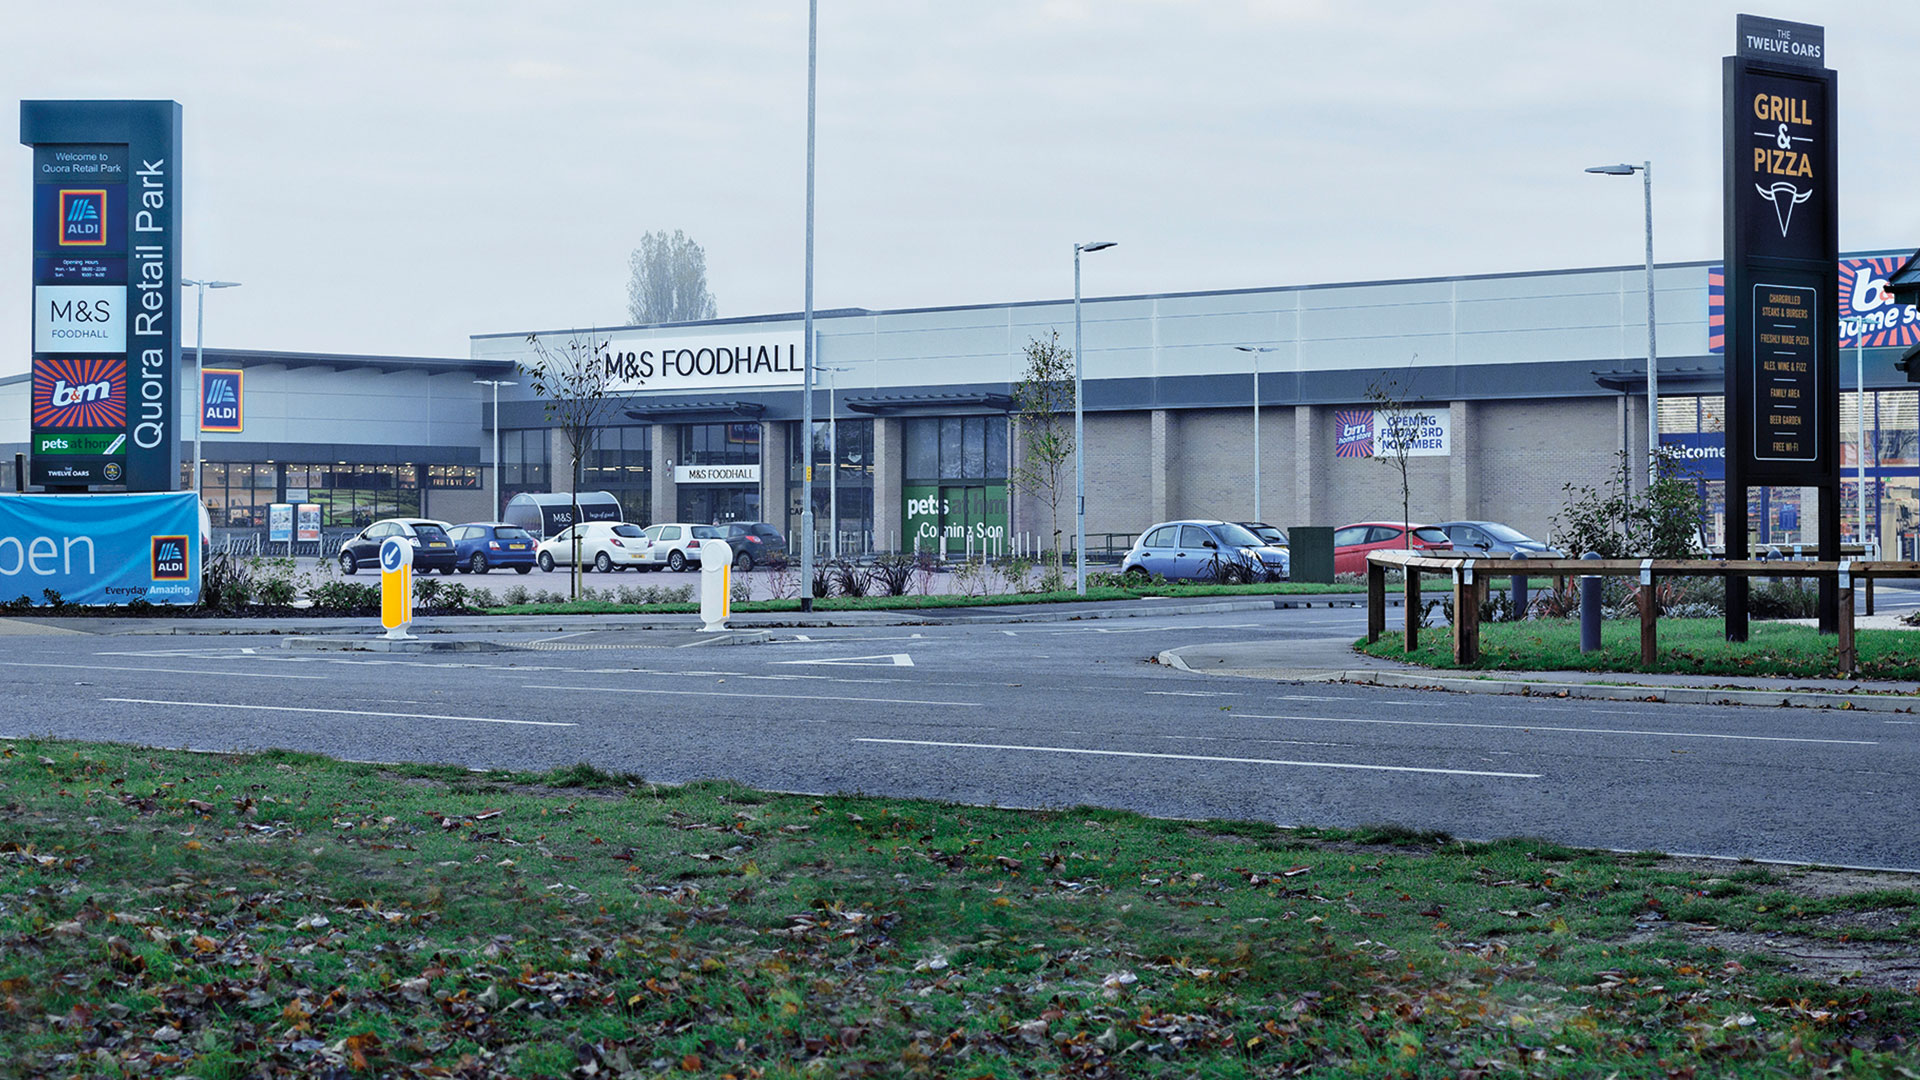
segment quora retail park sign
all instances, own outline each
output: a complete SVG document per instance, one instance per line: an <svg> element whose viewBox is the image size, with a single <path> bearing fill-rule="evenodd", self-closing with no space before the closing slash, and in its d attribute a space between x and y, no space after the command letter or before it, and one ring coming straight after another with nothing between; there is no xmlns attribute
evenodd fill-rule
<svg viewBox="0 0 1920 1080"><path fill-rule="evenodd" d="M801 386L803 379L802 335L797 333L717 333L693 339L674 339L633 334L614 334L595 358L605 379L607 392L618 395L657 391L736 389Z"/></svg>

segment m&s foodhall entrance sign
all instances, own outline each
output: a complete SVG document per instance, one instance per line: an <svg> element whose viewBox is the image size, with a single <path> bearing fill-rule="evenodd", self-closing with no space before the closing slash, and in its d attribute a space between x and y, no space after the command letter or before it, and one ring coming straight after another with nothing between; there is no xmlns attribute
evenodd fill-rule
<svg viewBox="0 0 1920 1080"><path fill-rule="evenodd" d="M1820 559L1839 556L1838 419L1837 161L1835 72L1826 67L1824 28L1740 14L1735 55L1723 59L1725 184L1727 473L1728 559L1747 557L1747 489L1751 484L1820 488L1817 535ZM1746 638L1746 582L1729 581L1726 635L1735 641ZM1822 629L1832 622L1831 586L1823 586Z"/></svg>

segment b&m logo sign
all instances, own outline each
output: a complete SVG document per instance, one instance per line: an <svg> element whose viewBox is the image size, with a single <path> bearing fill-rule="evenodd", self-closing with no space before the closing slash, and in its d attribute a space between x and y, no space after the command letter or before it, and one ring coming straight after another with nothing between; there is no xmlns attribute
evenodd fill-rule
<svg viewBox="0 0 1920 1080"><path fill-rule="evenodd" d="M1880 256L1868 258L1849 258L1839 260L1838 294L1840 299L1839 347L1904 348L1920 343L1920 308L1896 303L1887 291L1888 278L1904 260L1899 256ZM1719 353L1725 350L1725 288L1723 268L1716 266L1708 269L1709 351Z"/></svg>
<svg viewBox="0 0 1920 1080"><path fill-rule="evenodd" d="M124 429L127 417L127 380L125 359L118 357L39 357L32 362L32 423L36 430L77 430Z"/></svg>
<svg viewBox="0 0 1920 1080"><path fill-rule="evenodd" d="M243 430L243 394L244 376L242 371L208 369L203 372L203 403L202 430L208 432L239 432Z"/></svg>
<svg viewBox="0 0 1920 1080"><path fill-rule="evenodd" d="M58 197L59 243L61 247L103 247L107 245L106 227L106 189L88 189L84 190L61 190Z"/></svg>
<svg viewBox="0 0 1920 1080"><path fill-rule="evenodd" d="M1373 457L1374 410L1337 410L1333 416L1337 431L1336 457L1345 458Z"/></svg>

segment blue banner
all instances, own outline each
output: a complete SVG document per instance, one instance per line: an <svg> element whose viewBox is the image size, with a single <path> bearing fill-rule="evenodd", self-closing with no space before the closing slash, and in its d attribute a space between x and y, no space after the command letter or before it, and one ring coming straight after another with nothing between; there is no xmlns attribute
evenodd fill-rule
<svg viewBox="0 0 1920 1080"><path fill-rule="evenodd" d="M65 602L86 605L125 604L137 599L156 604L192 605L199 600L202 552L198 495L191 491L147 494L56 495L0 495L0 601L24 597L37 605L45 602L45 590L57 592Z"/></svg>
<svg viewBox="0 0 1920 1080"><path fill-rule="evenodd" d="M1692 479L1720 481L1725 479L1726 444L1724 431L1703 433L1662 433L1659 439L1663 448L1673 448L1682 474Z"/></svg>

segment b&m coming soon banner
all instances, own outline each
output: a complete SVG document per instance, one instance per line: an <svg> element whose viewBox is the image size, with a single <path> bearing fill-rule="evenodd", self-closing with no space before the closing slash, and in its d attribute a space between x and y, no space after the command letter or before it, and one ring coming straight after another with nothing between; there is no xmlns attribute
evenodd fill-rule
<svg viewBox="0 0 1920 1080"><path fill-rule="evenodd" d="M144 494L58 495L0 495L0 602L25 597L36 604L45 603L45 590L57 592L65 602L86 605L115 605L140 600L155 604L191 605L199 600L201 561L198 495L192 491Z"/></svg>

